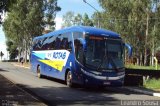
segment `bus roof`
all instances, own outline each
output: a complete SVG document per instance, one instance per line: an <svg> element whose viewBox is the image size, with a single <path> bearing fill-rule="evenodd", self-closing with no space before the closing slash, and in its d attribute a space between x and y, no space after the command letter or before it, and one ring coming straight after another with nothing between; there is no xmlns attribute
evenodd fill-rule
<svg viewBox="0 0 160 106"><path fill-rule="evenodd" d="M55 35L61 34L69 32L79 32L86 33L90 35L100 36L104 36L109 37L107 36L120 38L120 35L112 31L104 29L97 28L93 27L85 26L73 26L71 27L70 27L59 30L48 33L41 36L36 37L33 39L37 39L45 37L49 37Z"/></svg>

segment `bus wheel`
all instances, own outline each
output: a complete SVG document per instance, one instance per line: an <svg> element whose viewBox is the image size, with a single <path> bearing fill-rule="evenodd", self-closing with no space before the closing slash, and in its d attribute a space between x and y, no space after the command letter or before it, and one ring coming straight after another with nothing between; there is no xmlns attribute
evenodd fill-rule
<svg viewBox="0 0 160 106"><path fill-rule="evenodd" d="M73 87L72 79L72 75L70 70L69 72L68 70L66 78L66 82L67 86L72 87Z"/></svg>
<svg viewBox="0 0 160 106"><path fill-rule="evenodd" d="M42 78L42 76L40 72L41 72L40 67L41 66L38 66L37 71L37 76L38 78Z"/></svg>

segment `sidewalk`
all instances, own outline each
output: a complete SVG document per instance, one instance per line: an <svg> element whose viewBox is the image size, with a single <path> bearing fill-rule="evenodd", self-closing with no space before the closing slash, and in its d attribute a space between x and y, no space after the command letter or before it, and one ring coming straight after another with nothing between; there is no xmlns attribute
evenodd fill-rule
<svg viewBox="0 0 160 106"><path fill-rule="evenodd" d="M7 79L1 75L0 76L0 106L20 106L18 105L23 106L21 105L36 106L34 105L39 106L45 106L45 104L44 104L40 101L31 95L20 88L18 87Z"/></svg>
<svg viewBox="0 0 160 106"><path fill-rule="evenodd" d="M25 68L30 69L30 64L28 63L24 63L22 66L22 63L14 62L12 63L11 64L18 67L22 67Z"/></svg>
<svg viewBox="0 0 160 106"><path fill-rule="evenodd" d="M153 96L160 97L160 92L159 91L155 91L145 88L139 87L125 86L126 87L122 87L124 88L131 91L140 93Z"/></svg>

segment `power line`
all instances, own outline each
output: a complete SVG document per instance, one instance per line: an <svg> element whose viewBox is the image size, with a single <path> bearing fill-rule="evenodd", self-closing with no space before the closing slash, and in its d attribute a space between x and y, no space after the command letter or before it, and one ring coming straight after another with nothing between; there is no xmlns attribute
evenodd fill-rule
<svg viewBox="0 0 160 106"><path fill-rule="evenodd" d="M122 19L110 18L109 19L103 18L97 18L95 19L107 20L111 20L109 21L116 20L123 20L121 21L125 20L130 21L132 20L137 21L141 21L146 19L144 19L140 20L142 19L129 19L125 18L127 19ZM149 20L156 20L160 19L160 18L149 18Z"/></svg>

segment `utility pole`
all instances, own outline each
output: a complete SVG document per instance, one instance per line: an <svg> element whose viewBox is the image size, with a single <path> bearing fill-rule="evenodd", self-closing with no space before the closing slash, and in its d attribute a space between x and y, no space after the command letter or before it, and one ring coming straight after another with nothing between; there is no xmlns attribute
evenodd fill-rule
<svg viewBox="0 0 160 106"><path fill-rule="evenodd" d="M91 7L96 11L97 11L98 21L97 19L98 23L98 28L100 28L99 16L99 12L95 7L90 4L85 0L82 1L87 4Z"/></svg>

